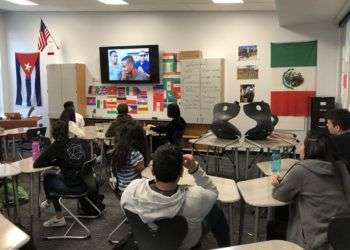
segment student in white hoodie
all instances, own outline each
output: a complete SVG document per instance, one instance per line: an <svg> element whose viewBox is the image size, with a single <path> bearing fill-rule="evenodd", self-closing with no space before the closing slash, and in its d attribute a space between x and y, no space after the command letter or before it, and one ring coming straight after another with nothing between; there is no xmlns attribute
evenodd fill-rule
<svg viewBox="0 0 350 250"><path fill-rule="evenodd" d="M166 144L159 147L153 155L153 166L152 171L155 176L156 180L141 179L137 179L131 182L124 192L121 198L121 207L139 215L142 221L150 225L156 220L164 218L172 218L177 215L183 216L186 220L188 224L188 232L184 240L180 249L189 249L198 244L202 235L202 223L206 224L212 232L217 241L219 247L230 246L229 233L229 227L222 211L216 204L218 193L217 189L211 180L193 158L190 154L183 155L180 149L170 144ZM183 173L183 167L187 168L189 173L192 174L197 185L195 186L186 186L178 185L178 182Z"/></svg>

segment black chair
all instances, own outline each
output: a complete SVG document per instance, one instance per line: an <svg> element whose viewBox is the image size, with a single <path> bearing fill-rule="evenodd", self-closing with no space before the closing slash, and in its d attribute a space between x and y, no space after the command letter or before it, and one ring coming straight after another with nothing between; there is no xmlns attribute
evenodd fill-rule
<svg viewBox="0 0 350 250"><path fill-rule="evenodd" d="M214 107L213 112L213 116L214 118L210 128L211 128L212 132L219 138L224 139L228 139L232 140L239 139L241 136L241 132L231 123L228 121L230 120L238 115L239 111L240 111L240 107L238 102L231 103L227 103L223 102L225 103L217 103Z"/></svg>
<svg viewBox="0 0 350 250"><path fill-rule="evenodd" d="M79 218L87 218L92 219L100 217L102 213L100 209L96 207L96 206L88 197L89 193L97 190L98 186L93 170L96 160L96 158L94 158L84 163L83 169L81 171L81 175L84 181L87 186L87 191L81 194L67 195L68 194L63 195L57 194L60 198L59 199L59 203L62 207L70 216L74 220L70 226L67 230L64 235L49 236L44 238L49 240L56 239L85 239L90 237L91 233L89 229L83 224ZM74 199L76 200L84 198L94 209L96 211L96 215L74 215L72 211L67 208L63 203L63 200ZM86 233L82 235L68 235L71 230L76 223L77 223L83 228Z"/></svg>
<svg viewBox="0 0 350 250"><path fill-rule="evenodd" d="M328 236L328 240L333 248L335 249L333 250L348 250L350 247L350 236L349 238L350 232L350 215L346 216L341 216L332 218L329 225L327 234Z"/></svg>
<svg viewBox="0 0 350 250"><path fill-rule="evenodd" d="M107 153L107 159L111 160L110 161L109 163L111 167L110 171L111 175L111 177L109 181L109 185L118 200L119 201L120 201L122 193L119 191L118 186L118 178L115 174L114 176L114 172L112 168L112 156L114 152L115 151L110 151L108 155ZM108 237L108 241L112 244L121 244L124 239L121 241L112 239L113 236L121 227L127 220L127 218L123 218L120 223L116 226L109 235Z"/></svg>
<svg viewBox="0 0 350 250"><path fill-rule="evenodd" d="M273 132L274 128L278 122L278 117L272 114L271 111L269 104L266 103L262 101L260 102L254 102L244 105L243 109L246 115L257 122L257 125L253 128L247 131L244 137L250 140L264 140Z"/></svg>
<svg viewBox="0 0 350 250"><path fill-rule="evenodd" d="M139 216L133 213L128 210L124 210L126 216L131 228L135 242L139 250L175 250L179 248L184 239L186 235L188 230L186 221L184 217L180 216L176 216L170 219L162 219L155 222L157 229L150 228L147 224L143 223Z"/></svg>

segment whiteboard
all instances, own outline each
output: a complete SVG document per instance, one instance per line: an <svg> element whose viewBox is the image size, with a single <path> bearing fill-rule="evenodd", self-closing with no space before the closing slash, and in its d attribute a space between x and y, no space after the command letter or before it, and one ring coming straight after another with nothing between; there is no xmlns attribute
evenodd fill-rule
<svg viewBox="0 0 350 250"><path fill-rule="evenodd" d="M187 122L193 123L211 124L213 117L213 108L215 104L223 101L224 91L223 92L224 78L224 59L217 59L203 59L185 60L181 61L181 82L182 100L181 105L182 115Z"/></svg>

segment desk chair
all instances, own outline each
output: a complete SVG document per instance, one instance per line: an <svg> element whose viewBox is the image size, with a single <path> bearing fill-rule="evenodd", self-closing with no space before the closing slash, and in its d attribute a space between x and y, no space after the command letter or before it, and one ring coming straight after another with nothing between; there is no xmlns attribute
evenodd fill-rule
<svg viewBox="0 0 350 250"><path fill-rule="evenodd" d="M75 195L64 195L56 194L60 197L59 199L59 203L62 207L70 216L74 220L64 235L60 235L44 237L44 239L52 240L53 239L85 239L90 237L91 233L89 229L83 224L79 218L89 218L91 219L100 217L101 213L102 213L100 209L96 207L96 206L88 197L89 192L93 191L97 189L98 185L93 173L93 167L96 161L96 158L94 158L84 163L83 169L81 170L81 174L85 183L88 187L87 191L81 194ZM72 211L67 208L63 203L63 200L72 199L78 200L82 198L85 199L94 209L97 213L97 215L74 215ZM71 230L76 223L77 223L83 228L86 233L82 235L68 235Z"/></svg>
<svg viewBox="0 0 350 250"><path fill-rule="evenodd" d="M249 129L245 134L245 138L252 140L265 140L273 131L278 122L278 117L272 114L269 104L262 101L260 102L254 102L247 104L243 106L244 112L248 117L256 121L257 125L253 128Z"/></svg>
<svg viewBox="0 0 350 250"><path fill-rule="evenodd" d="M328 238L328 240L333 248L336 250L345 250L349 249L350 243L350 227L349 229L350 221L350 216L341 216L337 217L333 217L329 225L327 234Z"/></svg>
<svg viewBox="0 0 350 250"><path fill-rule="evenodd" d="M115 177L113 171L112 166L110 161L111 171L111 177L109 181L109 184L117 199L120 201L122 193L119 191L118 186L118 179L116 175ZM113 240L112 238L113 236L119 229L127 220L125 217L109 235L108 237L108 241L112 244L118 244L122 242L123 241ZM111 152L110 159L111 161L113 152Z"/></svg>
<svg viewBox="0 0 350 250"><path fill-rule="evenodd" d="M133 213L128 210L124 210L127 218L130 224L135 241L139 250L152 250L156 249L169 250L175 250L179 248L186 235L188 230L186 221L184 217L180 216L176 216L170 219L162 219L155 222L157 229L151 229L147 224L143 223L139 216Z"/></svg>

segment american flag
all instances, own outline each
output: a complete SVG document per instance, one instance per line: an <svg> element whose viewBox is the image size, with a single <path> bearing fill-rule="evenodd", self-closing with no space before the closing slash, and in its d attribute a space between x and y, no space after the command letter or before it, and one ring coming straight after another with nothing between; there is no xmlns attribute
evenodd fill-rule
<svg viewBox="0 0 350 250"><path fill-rule="evenodd" d="M42 52L44 50L48 43L47 44L48 39L51 35L49 31L43 21L41 19L41 22L39 34L38 49Z"/></svg>

